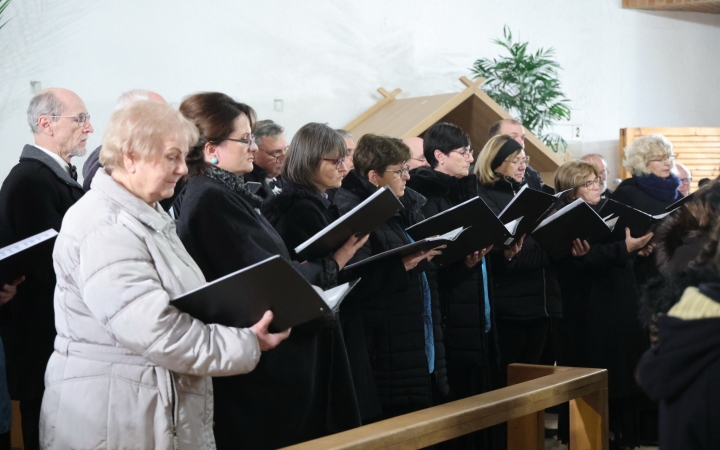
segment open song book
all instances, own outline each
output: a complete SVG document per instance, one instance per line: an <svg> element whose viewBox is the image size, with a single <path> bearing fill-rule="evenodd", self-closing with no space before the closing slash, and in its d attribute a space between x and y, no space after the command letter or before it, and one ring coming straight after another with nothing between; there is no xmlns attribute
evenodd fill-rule
<svg viewBox="0 0 720 450"><path fill-rule="evenodd" d="M325 291L309 283L287 262L281 256L277 255L253 265L225 276L173 299L170 304L207 324L217 324L241 328L250 327L260 320L267 309L273 311L274 319L270 326L270 332L278 332L306 322L336 310L344 298L357 283L359 279Z"/></svg>
<svg viewBox="0 0 720 450"><path fill-rule="evenodd" d="M635 238L642 237L654 228L657 224L675 210L657 215L651 215L639 210L615 201L610 198L600 210L600 216L606 217L617 218L616 226L611 235L611 240L623 240L626 238L625 229L629 227L631 236Z"/></svg>
<svg viewBox="0 0 720 450"><path fill-rule="evenodd" d="M532 231L531 235L547 253L551 258L558 259L571 253L573 240L578 239L587 241L591 243L595 242L611 233L618 219L610 217L603 219L582 199L577 199L571 203L545 219Z"/></svg>
<svg viewBox="0 0 720 450"><path fill-rule="evenodd" d="M491 245L501 245L513 239L519 220L517 219L505 224L499 219L480 197L473 198L413 225L406 230L413 239L418 240L440 235L456 230L466 228L460 235L447 244L447 248L442 250L442 254L435 257L432 263L441 268L462 259L476 251L478 251Z"/></svg>
<svg viewBox="0 0 720 450"><path fill-rule="evenodd" d="M396 214L403 206L389 187L382 187L353 209L294 249L300 259L309 260L327 256L336 251L354 235L360 237L365 236Z"/></svg>
<svg viewBox="0 0 720 450"><path fill-rule="evenodd" d="M0 287L22 276L26 275L36 267L37 261L44 260L51 261L54 245L58 232L53 229L49 229L45 231L0 249Z"/></svg>
<svg viewBox="0 0 720 450"><path fill-rule="evenodd" d="M530 233L538 224L542 220L561 203L570 190L563 191L554 195L541 191L529 188L526 183L518 192L502 211L498 216L501 222L507 223L518 220L519 222L515 231L513 234L513 238L504 243L506 247L512 246L522 235Z"/></svg>

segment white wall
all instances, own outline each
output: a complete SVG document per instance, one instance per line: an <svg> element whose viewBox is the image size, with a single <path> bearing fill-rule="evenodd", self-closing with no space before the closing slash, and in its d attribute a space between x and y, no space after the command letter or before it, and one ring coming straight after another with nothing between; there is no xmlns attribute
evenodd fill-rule
<svg viewBox="0 0 720 450"><path fill-rule="evenodd" d="M16 162L23 145L32 139L24 114L31 96L30 80L40 80L43 87L58 86L74 90L86 101L95 129L87 148L98 146L117 96L130 88L154 89L176 104L188 93L204 90L219 90L253 106L262 118L271 118L287 127L290 135L308 121L328 122L340 128L380 98L375 89L400 87L406 97L461 90L458 80L478 57L496 56L500 49L489 41L501 35L504 23L533 47L555 47L562 67L564 86L574 109L571 123L581 125L582 139L571 146L572 153L599 151L607 156L612 168L617 168L617 130L627 126L720 126L720 15L689 13L654 13L620 9L621 0L456 0L444 3L426 0L305 1L277 0L249 1L130 0L116 1L78 0L14 0L7 12L12 19L0 34L0 181ZM273 99L284 99L284 112L273 112Z"/></svg>

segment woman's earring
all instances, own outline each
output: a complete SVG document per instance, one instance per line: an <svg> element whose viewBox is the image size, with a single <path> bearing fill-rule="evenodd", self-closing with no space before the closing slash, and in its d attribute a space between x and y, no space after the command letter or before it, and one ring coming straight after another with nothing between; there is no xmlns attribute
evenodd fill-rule
<svg viewBox="0 0 720 450"><path fill-rule="evenodd" d="M218 159L214 157L213 157L210 162L215 165L218 163Z"/></svg>

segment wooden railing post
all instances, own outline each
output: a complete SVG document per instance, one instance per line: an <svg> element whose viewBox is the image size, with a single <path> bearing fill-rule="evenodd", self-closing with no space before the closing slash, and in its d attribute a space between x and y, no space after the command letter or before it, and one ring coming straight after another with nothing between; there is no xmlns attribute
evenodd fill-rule
<svg viewBox="0 0 720 450"><path fill-rule="evenodd" d="M608 450L609 446L608 436L609 432L608 415L608 390L604 389L570 401L570 447L574 450Z"/></svg>

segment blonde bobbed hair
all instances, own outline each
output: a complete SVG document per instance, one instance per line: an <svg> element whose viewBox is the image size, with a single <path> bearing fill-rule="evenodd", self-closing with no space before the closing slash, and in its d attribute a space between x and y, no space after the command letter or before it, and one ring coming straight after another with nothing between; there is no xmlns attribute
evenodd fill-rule
<svg viewBox="0 0 720 450"><path fill-rule="evenodd" d="M513 139L511 136L505 135L498 135L491 138L485 145L480 152L474 170L481 184L489 186L493 186L498 181L500 177L492 170L491 165L499 150L504 144ZM508 157L508 159L512 159L519 155L522 150L521 148Z"/></svg>
<svg viewBox="0 0 720 450"><path fill-rule="evenodd" d="M673 145L667 138L659 134L655 134L642 137L632 142L629 146L625 148L625 158L623 161L623 165L627 171L634 175L641 175L648 174L652 172L648 166L649 160L662 158L673 155Z"/></svg>
<svg viewBox="0 0 720 450"><path fill-rule="evenodd" d="M555 173L554 184L558 193L569 189L573 189L567 196L567 201L574 201L577 197L577 192L580 186L587 181L587 178L592 175L596 178L600 177L598 167L595 163L582 160L576 160L567 162L560 166Z"/></svg>
<svg viewBox="0 0 720 450"><path fill-rule="evenodd" d="M165 149L167 141L176 140L185 152L198 141L198 131L194 124L169 105L143 100L134 103L113 113L104 136L99 157L99 161L109 175L117 166L124 169L123 156L131 152L139 159L152 159L160 157Z"/></svg>

